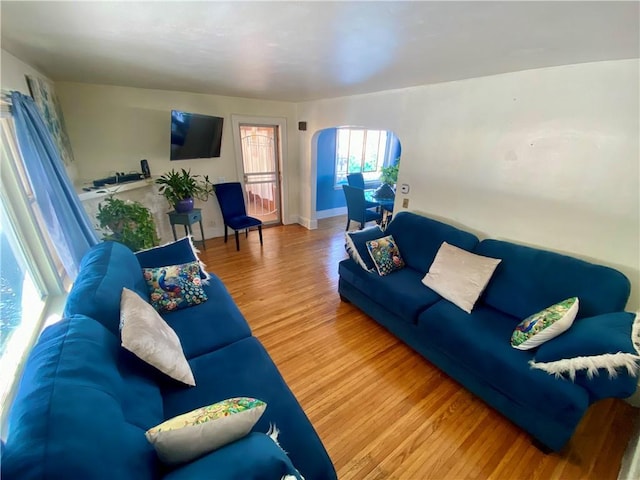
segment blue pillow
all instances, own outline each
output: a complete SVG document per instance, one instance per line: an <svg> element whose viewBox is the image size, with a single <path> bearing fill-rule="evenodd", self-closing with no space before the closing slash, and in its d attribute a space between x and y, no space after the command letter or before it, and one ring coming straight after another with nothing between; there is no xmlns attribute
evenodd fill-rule
<svg viewBox="0 0 640 480"><path fill-rule="evenodd" d="M349 256L353 260L364 269L369 272L376 272L376 267L367 248L367 241L376 240L384 237L384 231L377 225L362 230L346 232L345 237L345 248Z"/></svg>
<svg viewBox="0 0 640 480"><path fill-rule="evenodd" d="M209 279L209 275L206 271L206 266L197 256L198 251L193 244L190 235L173 242L160 246L149 249L136 252L135 255L142 268L153 268L190 263L194 261L198 261L200 265L200 277L203 279Z"/></svg>
<svg viewBox="0 0 640 480"><path fill-rule="evenodd" d="M633 339L635 314L625 312L615 312L581 319L577 320L569 330L561 335L542 344L537 350L532 366L560 376L567 375L573 379L577 371L584 370L588 377L592 377L600 369L606 369L611 377L616 376L616 369L624 367L630 375L635 375L638 369L640 356L633 341L640 342L639 338ZM640 349L640 343L636 347Z"/></svg>

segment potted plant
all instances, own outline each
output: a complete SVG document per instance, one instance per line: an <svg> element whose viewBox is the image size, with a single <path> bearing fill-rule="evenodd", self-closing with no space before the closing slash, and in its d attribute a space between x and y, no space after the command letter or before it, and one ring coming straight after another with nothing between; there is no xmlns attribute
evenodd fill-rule
<svg viewBox="0 0 640 480"><path fill-rule="evenodd" d="M397 182L399 168L400 158L397 158L394 164L381 168L381 174L380 179L382 183L376 190L374 196L378 198L391 198L395 196L395 185Z"/></svg>
<svg viewBox="0 0 640 480"><path fill-rule="evenodd" d="M194 197L205 202L213 192L214 188L207 175L194 175L182 168L180 173L172 169L170 172L164 174L157 179L155 183L160 185L159 193L164 195L170 205L174 207L177 212L184 213L191 211L194 205Z"/></svg>
<svg viewBox="0 0 640 480"><path fill-rule="evenodd" d="M117 241L124 244L134 251L150 248L158 244L155 222L148 208L136 201L122 200L111 195L98 205L98 213L96 217L100 227L104 232L103 239Z"/></svg>

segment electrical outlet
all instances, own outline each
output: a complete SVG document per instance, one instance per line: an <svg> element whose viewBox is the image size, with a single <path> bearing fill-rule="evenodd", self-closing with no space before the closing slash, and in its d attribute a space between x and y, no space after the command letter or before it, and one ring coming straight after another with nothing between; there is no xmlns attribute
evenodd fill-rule
<svg viewBox="0 0 640 480"><path fill-rule="evenodd" d="M402 207L404 208L408 208L409 204L409 200L408 198L404 198L402 202Z"/></svg>

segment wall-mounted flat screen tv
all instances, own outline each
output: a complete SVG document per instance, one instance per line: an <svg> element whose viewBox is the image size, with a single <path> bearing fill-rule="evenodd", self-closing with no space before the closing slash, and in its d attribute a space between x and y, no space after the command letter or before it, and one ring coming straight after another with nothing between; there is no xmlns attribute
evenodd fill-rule
<svg viewBox="0 0 640 480"><path fill-rule="evenodd" d="M222 134L223 128L223 118L219 117L185 112L176 110L172 110L171 115L171 145L170 160L177 160L218 157L220 156Z"/></svg>

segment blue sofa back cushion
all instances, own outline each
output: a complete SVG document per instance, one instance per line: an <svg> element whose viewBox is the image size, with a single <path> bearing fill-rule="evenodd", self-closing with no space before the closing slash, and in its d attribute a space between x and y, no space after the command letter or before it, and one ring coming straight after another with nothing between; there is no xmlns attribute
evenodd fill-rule
<svg viewBox="0 0 640 480"><path fill-rule="evenodd" d="M85 254L80 265L79 274L68 297L63 315L67 317L77 314L85 315L99 321L114 334L119 335L120 313L120 300L123 287L135 291L143 298L148 298L149 295L138 260L129 248L117 242L104 242L93 247Z"/></svg>
<svg viewBox="0 0 640 480"><path fill-rule="evenodd" d="M168 243L164 245L141 251L136 252L135 255L139 262L141 268L154 268L172 265L178 265L200 260L196 253L189 237L184 237L176 241ZM204 279L208 278L208 274L203 270L201 263L200 277Z"/></svg>
<svg viewBox="0 0 640 480"><path fill-rule="evenodd" d="M394 217L385 231L385 235L392 235L397 243L400 253L406 265L424 274L428 271L441 245L445 242L471 252L478 243L478 238L472 234L447 224L410 212L399 212Z"/></svg>
<svg viewBox="0 0 640 480"><path fill-rule="evenodd" d="M129 383L124 381L118 369L116 360L120 347L120 340L99 323L89 318L79 315L64 320L47 328L33 349L27 361L17 394L9 414L6 449L2 461L2 478L39 479L68 479L75 478L108 479L140 479L153 478L157 472L157 461L155 452L144 436L144 429L127 421L121 400L131 394ZM147 410L156 413L157 417L153 418L148 414L147 422L161 422L162 404L159 389L143 388Z"/></svg>
<svg viewBox="0 0 640 480"><path fill-rule="evenodd" d="M298 472L285 453L271 438L262 433L254 432L243 438L192 462L178 468L165 476L165 480L187 480L211 478L214 471L216 480L279 480L286 475L293 475L296 479L300 479Z"/></svg>
<svg viewBox="0 0 640 480"><path fill-rule="evenodd" d="M623 274L611 268L590 263L573 257L503 241L488 239L479 243L474 252L481 255L502 259L489 283L481 300L485 303L501 311L509 314L521 320L567 298L575 296L579 298L580 307L576 318L588 317L623 310L630 294L630 282Z"/></svg>

